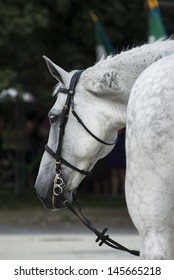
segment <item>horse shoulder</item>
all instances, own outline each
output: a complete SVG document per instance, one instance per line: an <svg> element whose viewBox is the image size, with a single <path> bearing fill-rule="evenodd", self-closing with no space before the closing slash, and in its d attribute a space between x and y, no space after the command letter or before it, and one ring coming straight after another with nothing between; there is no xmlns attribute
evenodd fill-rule
<svg viewBox="0 0 174 280"><path fill-rule="evenodd" d="M126 145L127 159L126 192L127 203L130 214L139 232L142 239L142 256L150 258L147 251L147 247L151 245L151 249L152 258L158 258L160 255L167 259L171 257L169 242L171 241L174 213L174 183L174 152L174 120L173 116L174 104L174 82L173 78L174 68L174 55L162 59L152 65L143 72L136 81L132 89L128 106L127 115ZM165 251L167 247L167 245L169 250ZM163 243L163 247L159 246Z"/></svg>

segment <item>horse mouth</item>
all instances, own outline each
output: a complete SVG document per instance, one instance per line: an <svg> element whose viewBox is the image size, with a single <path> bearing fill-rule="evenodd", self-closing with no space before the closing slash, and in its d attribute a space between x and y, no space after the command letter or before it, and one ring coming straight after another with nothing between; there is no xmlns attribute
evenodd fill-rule
<svg viewBox="0 0 174 280"><path fill-rule="evenodd" d="M64 191L60 194L56 195L53 193L52 188L50 189L46 196L47 197L41 197L39 193L37 191L37 195L39 199L42 203L44 207L50 210L54 210L53 211L66 208L68 207L65 204L65 203L67 200L69 204L71 204L73 200L73 196L72 193L68 193Z"/></svg>

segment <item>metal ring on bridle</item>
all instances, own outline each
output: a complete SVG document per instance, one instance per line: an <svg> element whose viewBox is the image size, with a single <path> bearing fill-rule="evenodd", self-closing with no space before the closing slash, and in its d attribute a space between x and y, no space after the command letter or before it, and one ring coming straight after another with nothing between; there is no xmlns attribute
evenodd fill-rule
<svg viewBox="0 0 174 280"><path fill-rule="evenodd" d="M63 188L59 185L55 185L53 189L53 192L55 196L60 196L58 195L63 193Z"/></svg>
<svg viewBox="0 0 174 280"><path fill-rule="evenodd" d="M63 180L60 176L61 172L57 173L59 174L56 174L54 181L54 184L57 185L61 186L63 184Z"/></svg>

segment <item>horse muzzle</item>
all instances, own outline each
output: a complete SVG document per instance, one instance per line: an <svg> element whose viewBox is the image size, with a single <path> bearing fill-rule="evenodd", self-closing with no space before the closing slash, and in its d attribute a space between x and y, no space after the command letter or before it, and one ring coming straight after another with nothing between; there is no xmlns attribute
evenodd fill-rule
<svg viewBox="0 0 174 280"><path fill-rule="evenodd" d="M58 191L60 190L54 190L53 192L53 186L49 188L47 193L39 191L39 190L37 187L37 185L35 185L36 192L39 199L43 204L45 208L52 210L56 210L66 208L65 202L67 201L71 204L73 200L73 193L64 191L65 190Z"/></svg>
<svg viewBox="0 0 174 280"><path fill-rule="evenodd" d="M59 191L58 193L54 191L52 195L52 204L53 210L56 210L68 207L65 205L68 204L66 203L71 204L73 200L73 194L71 192L67 192L64 190Z"/></svg>

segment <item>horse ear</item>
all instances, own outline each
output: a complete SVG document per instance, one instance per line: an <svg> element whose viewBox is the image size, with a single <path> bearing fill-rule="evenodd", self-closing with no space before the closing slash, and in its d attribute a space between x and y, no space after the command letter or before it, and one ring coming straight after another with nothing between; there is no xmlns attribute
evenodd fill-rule
<svg viewBox="0 0 174 280"><path fill-rule="evenodd" d="M58 66L49 59L48 57L44 56L43 57L45 60L48 68L52 76L56 79L63 84L66 84L66 82L68 79L68 73L60 67Z"/></svg>

